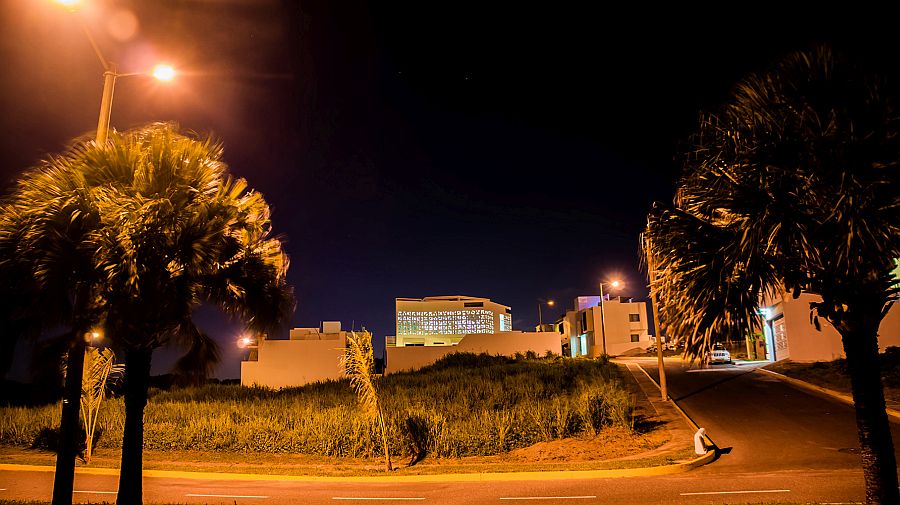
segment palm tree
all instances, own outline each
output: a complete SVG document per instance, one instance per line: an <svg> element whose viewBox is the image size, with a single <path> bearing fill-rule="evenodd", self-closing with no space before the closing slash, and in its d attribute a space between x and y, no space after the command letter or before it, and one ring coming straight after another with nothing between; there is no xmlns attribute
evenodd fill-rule
<svg viewBox="0 0 900 505"><path fill-rule="evenodd" d="M66 338L68 350L67 371L60 428L60 441L54 478L53 505L71 503L77 447L78 421L86 333L100 319L97 292L99 276L92 266L92 258L99 220L92 202L94 198L78 171L67 170L67 160L63 157L51 157L23 174L13 190L0 205L0 271L4 279L4 321L7 325L7 345L21 336L34 335L58 324L70 328Z"/></svg>
<svg viewBox="0 0 900 505"><path fill-rule="evenodd" d="M373 349L371 343L371 333L365 330L360 333L352 332L348 335L346 349L341 359L345 373L350 380L350 384L356 392L359 406L364 415L371 422L377 422L381 435L387 472L392 470L386 426L381 403L375 384L376 378L375 373Z"/></svg>
<svg viewBox="0 0 900 505"><path fill-rule="evenodd" d="M686 352L692 359L705 356L715 338L760 329L757 307L762 296L782 292L817 294L822 301L811 305L811 319L825 318L840 333L851 377L868 503L899 503L896 463L877 361L879 324L898 294L891 278L894 258L900 257L900 133L895 101L885 93L883 81L825 46L791 54L765 74L751 76L736 86L729 102L716 114L702 115L672 207L656 206L649 215L646 237L651 245L648 252L658 270L658 288L663 329L686 343Z"/></svg>
<svg viewBox="0 0 900 505"><path fill-rule="evenodd" d="M102 246L96 253L97 269L105 274L101 295L105 301L106 334L125 355L124 391L126 409L118 500L119 505L140 503L143 435L143 411L146 406L152 350L172 343L188 345L192 354L187 363L203 356L216 357L215 343L192 324L192 311L205 300L244 320L250 329L260 332L273 330L287 318L293 310L293 295L284 278L289 264L280 239L271 235L270 209L260 194L249 189L245 180L231 178L226 165L221 160L222 146L208 139L200 140L180 134L173 124L158 124L111 136L107 146L86 149L86 178L107 189L98 200L102 225Z"/></svg>
<svg viewBox="0 0 900 505"><path fill-rule="evenodd" d="M142 493L143 410L146 406L152 351L173 343L190 349L182 364L201 364L219 356L214 342L192 323L192 310L205 300L244 320L255 331L272 330L293 311L293 293L284 280L289 263L280 239L271 236L270 209L260 194L249 189L245 180L230 178L219 144L182 135L172 124L156 124L123 133L113 133L105 145L79 139L62 155L49 159L25 174L0 215L0 269L23 273L22 279L35 279L36 302L73 328L69 355L80 358L69 362L62 428L68 418L66 406L74 406L73 429L77 429L84 347L83 336L102 319L106 336L125 361L124 389L126 410L118 504L141 503ZM68 469L58 470L53 503L70 502L74 452ZM68 474L68 493L58 480ZM67 399L73 388L77 395Z"/></svg>

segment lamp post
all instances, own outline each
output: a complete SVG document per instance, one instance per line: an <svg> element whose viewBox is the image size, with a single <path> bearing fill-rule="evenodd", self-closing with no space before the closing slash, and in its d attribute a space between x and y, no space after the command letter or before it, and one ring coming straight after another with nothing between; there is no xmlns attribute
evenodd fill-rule
<svg viewBox="0 0 900 505"><path fill-rule="evenodd" d="M100 110L95 140L97 144L104 144L108 137L110 122L112 102L117 78L139 75L150 75L160 81L171 81L175 76L175 69L169 65L163 64L157 65L149 74L145 72L119 73L116 64L106 59L87 25L83 19L79 19L82 28L104 70L103 75L104 79ZM80 0L57 0L55 1L73 11L78 7Z"/></svg>
<svg viewBox="0 0 900 505"><path fill-rule="evenodd" d="M645 238L645 255L647 262L649 281L650 300L652 305L652 315L656 334L659 383L662 401L668 400L666 375L662 350L663 343L662 340L662 332L659 323L658 306L656 294L656 287L657 283L655 266L651 250L651 244L650 240Z"/></svg>
<svg viewBox="0 0 900 505"><path fill-rule="evenodd" d="M544 331L542 329L543 324L542 321L542 307L543 303L545 303L549 306L551 307L555 305L555 301L553 300L547 300L546 302L540 301L538 303L539 323L538 327L540 331Z"/></svg>
<svg viewBox="0 0 900 505"><path fill-rule="evenodd" d="M602 344L602 348L603 354L607 354L606 342L605 327L605 321L604 298L603 286L608 285L614 288L619 288L622 284L622 282L618 280L616 280L609 282L600 282L600 293L601 299L600 303L601 313L601 322Z"/></svg>

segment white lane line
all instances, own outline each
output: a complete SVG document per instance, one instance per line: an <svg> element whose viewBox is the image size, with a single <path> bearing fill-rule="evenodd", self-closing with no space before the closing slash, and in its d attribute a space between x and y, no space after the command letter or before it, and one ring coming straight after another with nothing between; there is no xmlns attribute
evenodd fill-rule
<svg viewBox="0 0 900 505"><path fill-rule="evenodd" d="M74 490L73 493L97 494L117 494L117 491L104 491L84 490Z"/></svg>
<svg viewBox="0 0 900 505"><path fill-rule="evenodd" d="M582 496L543 496L521 497L501 497L500 500L552 500L575 499L591 499L598 498L594 495L586 495Z"/></svg>
<svg viewBox="0 0 900 505"><path fill-rule="evenodd" d="M423 497L332 497L333 500L345 500L364 501L368 500L373 501L421 501L426 499Z"/></svg>
<svg viewBox="0 0 900 505"><path fill-rule="evenodd" d="M260 495L238 495L216 494L198 494L190 493L185 495L189 497L207 497L230 498L236 498L259 499L266 499L270 496Z"/></svg>
<svg viewBox="0 0 900 505"><path fill-rule="evenodd" d="M783 493L790 492L790 490L784 489L778 489L776 490L753 490L731 491L698 492L694 492L680 493L681 496L704 495L733 494L743 494L766 493Z"/></svg>

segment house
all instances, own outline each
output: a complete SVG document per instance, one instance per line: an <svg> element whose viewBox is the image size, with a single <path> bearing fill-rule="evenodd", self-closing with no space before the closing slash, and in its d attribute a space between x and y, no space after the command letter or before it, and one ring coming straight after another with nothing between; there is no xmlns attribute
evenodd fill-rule
<svg viewBox="0 0 900 505"><path fill-rule="evenodd" d="M771 361L786 359L801 362L828 361L845 357L841 336L833 326L824 318L819 318L821 331L816 329L810 317L810 302L822 301L818 295L803 293L795 300L790 293L782 293L770 298L764 299L759 310L762 321L765 353L765 358ZM879 328L878 340L880 352L890 346L900 346L900 307L895 303L883 319Z"/></svg>
<svg viewBox="0 0 900 505"><path fill-rule="evenodd" d="M289 339L247 338L247 355L241 363L241 384L245 386L261 386L274 388L297 387L314 382L341 378L344 372L340 361L346 346L348 332L342 331L340 322L323 322L321 328L291 328Z"/></svg>
<svg viewBox="0 0 900 505"><path fill-rule="evenodd" d="M565 317L558 321L556 326L564 347L569 350L569 355L573 357L580 356L618 355L645 349L654 342L654 337L649 332L646 302L635 302L628 298L619 297L610 299L603 299L599 296L580 296L573 301L574 309L567 311Z"/></svg>

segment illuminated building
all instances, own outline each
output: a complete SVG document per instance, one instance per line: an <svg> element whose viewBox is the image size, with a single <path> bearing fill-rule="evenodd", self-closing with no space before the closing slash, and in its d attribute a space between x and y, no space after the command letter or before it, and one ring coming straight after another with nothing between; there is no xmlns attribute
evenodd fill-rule
<svg viewBox="0 0 900 505"><path fill-rule="evenodd" d="M495 334L512 330L512 318L510 308L485 298L462 296L438 296L419 299L413 298L396 298L396 336L387 338L387 344L399 347L410 346L426 346L457 345L466 334Z"/></svg>
<svg viewBox="0 0 900 505"><path fill-rule="evenodd" d="M314 382L340 379L344 373L340 360L343 354L349 332L341 330L341 322L322 322L322 328L294 328L290 330L289 339L268 339L263 335L256 337L245 337L240 340L240 346L245 349L245 355L241 365L241 384L245 386L258 386L274 388L297 387Z"/></svg>
<svg viewBox="0 0 900 505"><path fill-rule="evenodd" d="M574 300L574 310L567 311L565 317L556 324L563 343L563 348L568 349L569 356L587 356L594 357L604 354L615 356L636 350L645 349L655 341L654 337L649 332L646 302L634 302L630 299L621 297L603 300L602 305L600 296L581 296Z"/></svg>

